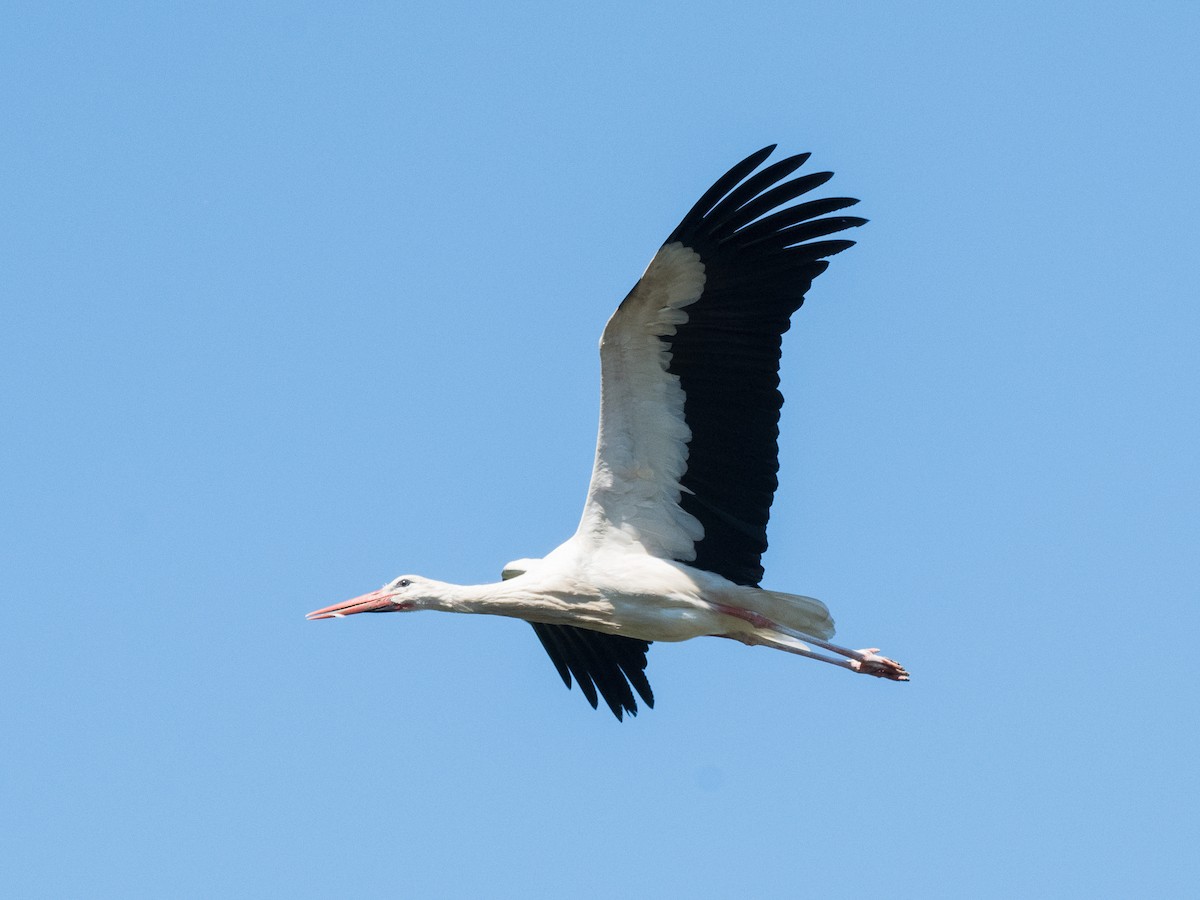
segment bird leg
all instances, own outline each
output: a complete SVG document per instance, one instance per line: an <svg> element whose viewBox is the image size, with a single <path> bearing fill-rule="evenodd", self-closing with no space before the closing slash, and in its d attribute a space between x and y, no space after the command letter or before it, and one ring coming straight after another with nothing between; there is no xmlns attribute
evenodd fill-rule
<svg viewBox="0 0 1200 900"><path fill-rule="evenodd" d="M815 645L847 659L839 659L786 643L770 642L771 646L821 661L841 666L857 672L898 681L909 681L909 675L902 665L888 658L878 655L879 648L856 650L840 647L800 631L783 626L758 613L722 604L713 604L717 611L748 622L756 628L790 637L804 644ZM740 640L737 635L724 635Z"/></svg>
<svg viewBox="0 0 1200 900"><path fill-rule="evenodd" d="M801 632L776 625L775 630L799 640L814 644L848 658L848 667L860 673L900 681L909 681L909 675L902 665L889 658L878 655L880 648L871 648L855 650L840 647Z"/></svg>
<svg viewBox="0 0 1200 900"><path fill-rule="evenodd" d="M803 646L798 646L794 643L783 643L756 633L735 632L716 636L735 640L750 646L762 645L830 664L846 668L855 671L853 661L837 658L816 652Z"/></svg>

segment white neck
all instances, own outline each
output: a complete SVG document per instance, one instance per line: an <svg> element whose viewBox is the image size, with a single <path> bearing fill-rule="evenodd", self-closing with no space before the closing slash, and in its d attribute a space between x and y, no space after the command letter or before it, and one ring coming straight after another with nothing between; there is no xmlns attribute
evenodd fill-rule
<svg viewBox="0 0 1200 900"><path fill-rule="evenodd" d="M569 599L558 592L540 590L536 580L519 577L505 581L476 585L459 585L433 581L428 592L421 598L417 608L448 612L496 615L552 624L573 624L602 629L610 622L612 615L611 604L598 595L591 602L573 594Z"/></svg>
<svg viewBox="0 0 1200 900"><path fill-rule="evenodd" d="M441 582L433 582L428 593L424 598L421 608L447 612L505 615L505 607L513 605L516 600L511 591L506 589L507 583L501 582L472 585L463 585Z"/></svg>

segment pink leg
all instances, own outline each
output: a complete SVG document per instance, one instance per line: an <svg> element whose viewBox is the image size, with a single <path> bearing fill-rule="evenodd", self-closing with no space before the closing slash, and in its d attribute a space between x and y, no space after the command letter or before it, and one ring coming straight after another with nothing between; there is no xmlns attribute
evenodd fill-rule
<svg viewBox="0 0 1200 900"><path fill-rule="evenodd" d="M878 655L878 648L855 650L840 647L799 631L780 625L757 613L735 607L713 603L713 607L720 613L744 620L757 628L782 634L808 644L812 644L847 658L843 660L782 644L773 643L772 646L822 661L842 666L857 672L898 681L909 681L909 676L904 667L892 660ZM737 639L741 639L733 635L725 635Z"/></svg>
<svg viewBox="0 0 1200 900"><path fill-rule="evenodd" d="M762 645L771 647L819 661L850 669L856 671L857 662L839 659L791 644L769 641L746 634L726 634L717 636L735 640L750 645Z"/></svg>

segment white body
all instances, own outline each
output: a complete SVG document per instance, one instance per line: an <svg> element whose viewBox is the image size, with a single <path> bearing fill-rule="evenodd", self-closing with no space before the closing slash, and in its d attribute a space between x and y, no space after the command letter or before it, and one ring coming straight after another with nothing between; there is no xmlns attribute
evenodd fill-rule
<svg viewBox="0 0 1200 900"><path fill-rule="evenodd" d="M816 599L734 584L720 576L624 547L587 551L577 535L521 574L497 584L481 586L489 612L552 624L567 624L644 640L674 642L712 635L735 637L746 643L776 644L779 634L759 628L745 619L722 612L718 607L743 609L819 639L833 636L835 626L826 606Z"/></svg>

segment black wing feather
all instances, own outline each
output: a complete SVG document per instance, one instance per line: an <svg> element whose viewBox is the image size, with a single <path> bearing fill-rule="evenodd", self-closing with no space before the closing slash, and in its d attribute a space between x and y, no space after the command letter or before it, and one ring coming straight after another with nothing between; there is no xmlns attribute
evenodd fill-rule
<svg viewBox="0 0 1200 900"><path fill-rule="evenodd" d="M686 308L688 319L673 336L661 338L670 350L669 371L679 377L685 396L685 418L692 434L680 505L704 526L704 538L695 544L695 560L680 560L746 585L757 585L764 576L760 558L767 547L766 527L778 480L778 425L783 398L778 389L781 340L813 279L828 267L825 259L853 245L848 240L804 242L866 223L859 217L818 218L858 202L849 198L830 198L779 208L828 181L832 173L820 172L778 183L808 157L794 157L751 175L774 148L767 148L743 160L712 187L669 237L696 251L705 267L706 282L701 299Z"/></svg>
<svg viewBox="0 0 1200 900"><path fill-rule="evenodd" d="M751 205L751 201L784 179L807 161L809 154L800 154L777 162L748 178L711 209L707 216L721 228L737 228L737 224L730 224L734 219L734 214L738 213L737 219L743 220L742 224L757 218L757 213L743 219Z"/></svg>
<svg viewBox="0 0 1200 900"><path fill-rule="evenodd" d="M594 709L598 707L598 698L602 697L618 720L622 720L624 713L636 716L639 709L630 687L634 689L649 709L654 707L653 693L645 674L646 654L652 642L570 626L530 623L567 687L571 687L571 675Z"/></svg>
<svg viewBox="0 0 1200 900"><path fill-rule="evenodd" d="M812 201L794 206L762 218L741 230L721 238L722 243L736 236L738 242L744 245L751 244L761 237L767 237L781 229L801 222L813 220L820 216L855 205L858 201L850 198L833 198L828 201Z"/></svg>
<svg viewBox="0 0 1200 900"><path fill-rule="evenodd" d="M733 167L705 192L684 218L676 232L691 231L701 224L705 217L713 208L715 204L765 160L775 148L774 144L753 154ZM667 243L677 239L673 234Z"/></svg>

